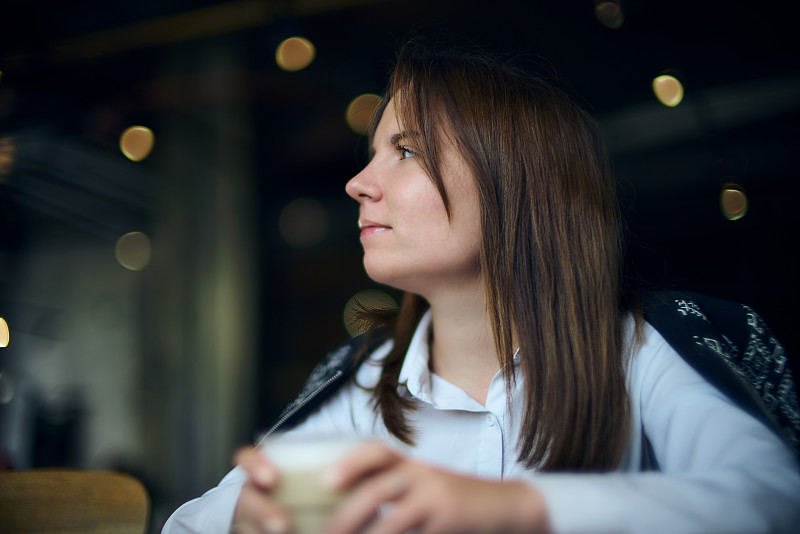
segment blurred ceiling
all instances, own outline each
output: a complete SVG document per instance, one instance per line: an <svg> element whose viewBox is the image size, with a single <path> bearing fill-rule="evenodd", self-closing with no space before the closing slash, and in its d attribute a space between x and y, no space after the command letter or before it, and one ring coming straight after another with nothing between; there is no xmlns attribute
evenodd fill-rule
<svg viewBox="0 0 800 534"><path fill-rule="evenodd" d="M624 118L644 113L635 106L653 102L649 81L664 69L676 69L683 75L688 93L712 99L712 91L730 90L740 95L734 110L712 109L708 128L730 127L725 113L754 105L762 108L774 83L796 91L797 64L786 2L749 3L702 1L686 4L662 1L622 1L625 19L620 29L605 28L594 15L593 2L434 0L236 0L182 0L111 3L95 0L76 2L5 0L0 26L0 63L4 93L0 111L5 121L30 121L37 117L102 145L114 128L159 109L219 104L219 98L248 98L266 117L289 110L299 114L286 123L284 142L289 155L303 154L294 164L311 165L348 153L352 139L345 136L328 137L332 121L341 122L342 107L359 92L381 90L394 49L410 32L453 32L503 52L528 56L546 75L553 75L595 113L629 125ZM279 40L293 34L305 35L317 46L318 57L309 69L293 75L276 68L272 51ZM243 60L236 63L167 60L175 49L191 50L233 36L242 43ZM213 90L214 70L235 70L239 92ZM795 104L785 101L751 113L750 122L784 111ZM650 136L653 143L675 142L674 129L663 123L671 119L665 112L658 125L672 134ZM620 148L631 144L618 133ZM761 82L751 89L743 82ZM306 150L310 141L317 150Z"/></svg>
<svg viewBox="0 0 800 534"><path fill-rule="evenodd" d="M328 137L331 120L340 122L343 106L359 92L381 90L394 49L410 32L453 32L503 52L531 56L543 73L553 75L598 115L622 116L643 113L634 106L653 102L649 81L664 69L676 69L683 75L689 95L712 96L708 91L730 89L741 96L735 107L763 106L771 84L792 84L798 72L786 2L749 3L702 1L686 4L662 1L622 1L625 19L620 29L605 28L594 15L593 2L434 0L236 0L182 0L111 3L95 0L76 2L5 0L3 9L0 56L4 94L0 110L6 121L42 119L102 144L115 125L166 108L220 104L217 98L250 98L267 118L277 110L300 113L289 122L284 142L290 155L303 154L295 163L309 166L351 150L348 136ZM283 73L274 65L273 48L280 39L293 34L305 35L317 46L318 58L308 70L294 74ZM237 64L167 61L173 50L198 48L212 40L233 37L243 42L244 59ZM236 70L239 92L213 91L213 70ZM707 117L710 128L730 126L726 116ZM795 103L781 102L765 112L773 116ZM674 134L651 141L675 142ZM760 87L750 89L743 82L760 81ZM756 110L748 120L763 119ZM631 144L620 134L619 146ZM318 149L307 151L309 141ZM729 110L713 109L716 115Z"/></svg>

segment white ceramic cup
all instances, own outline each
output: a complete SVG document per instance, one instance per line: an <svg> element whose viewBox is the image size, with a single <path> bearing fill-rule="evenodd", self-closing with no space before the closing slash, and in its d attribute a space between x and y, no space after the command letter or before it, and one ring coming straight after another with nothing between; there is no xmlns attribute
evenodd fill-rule
<svg viewBox="0 0 800 534"><path fill-rule="evenodd" d="M291 516L295 534L319 534L323 531L325 523L344 495L325 486L323 482L323 475L326 470L363 442L355 439L325 437L317 439L278 436L265 439L260 445L261 450L280 473L279 482L273 493L274 498L284 507Z"/></svg>

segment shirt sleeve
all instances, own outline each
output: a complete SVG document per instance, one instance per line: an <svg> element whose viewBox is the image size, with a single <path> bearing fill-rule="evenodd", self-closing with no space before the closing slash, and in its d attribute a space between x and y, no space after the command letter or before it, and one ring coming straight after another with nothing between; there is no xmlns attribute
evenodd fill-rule
<svg viewBox="0 0 800 534"><path fill-rule="evenodd" d="M162 534L221 534L230 532L232 523L233 515L238 498L246 478L245 472L236 466L223 478L218 485L201 496L182 505L171 515L162 530Z"/></svg>
<svg viewBox="0 0 800 534"><path fill-rule="evenodd" d="M641 424L650 441L661 468L660 472L618 472L594 475L572 474L528 474L525 479L541 492L546 502L553 532L559 534L598 533L787 533L797 532L800 525L800 472L795 456L776 434L736 406L688 365L655 330L647 326L645 342L632 363L630 395L634 413L640 413L641 420L634 419L633 432L639 432Z"/></svg>
<svg viewBox="0 0 800 534"><path fill-rule="evenodd" d="M201 496L182 505L171 515L162 530L162 534L218 534L230 532L234 512L246 475L240 468L234 468L222 479L218 485ZM359 412L360 418L353 413L353 406L366 406L369 400L368 393L351 382L344 385L338 394L334 396L305 419L301 424L285 433L284 436L307 436L317 438L325 436L360 438L369 435L375 424L373 419L368 419ZM378 367L364 365L359 372L359 384L370 383L377 379Z"/></svg>

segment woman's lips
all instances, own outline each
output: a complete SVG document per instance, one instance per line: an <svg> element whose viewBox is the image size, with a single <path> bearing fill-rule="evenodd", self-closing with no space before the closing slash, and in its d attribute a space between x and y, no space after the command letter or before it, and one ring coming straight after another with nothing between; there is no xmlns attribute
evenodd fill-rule
<svg viewBox="0 0 800 534"><path fill-rule="evenodd" d="M361 231L360 235L362 238L366 236L382 232L391 229L389 226L374 222L365 220L361 220L357 223Z"/></svg>
<svg viewBox="0 0 800 534"><path fill-rule="evenodd" d="M362 229L360 235L362 238L366 236L385 231L390 229L390 227L382 226L369 226Z"/></svg>

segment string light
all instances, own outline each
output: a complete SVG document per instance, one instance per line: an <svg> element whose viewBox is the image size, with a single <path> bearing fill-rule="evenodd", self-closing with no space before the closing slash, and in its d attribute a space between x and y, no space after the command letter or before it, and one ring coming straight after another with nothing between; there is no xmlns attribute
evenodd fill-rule
<svg viewBox="0 0 800 534"><path fill-rule="evenodd" d="M670 107L675 107L682 101L684 94L684 89L682 83L674 76L670 74L663 74L653 79L652 86L653 91L657 99L664 105Z"/></svg>
<svg viewBox="0 0 800 534"><path fill-rule="evenodd" d="M720 195L720 205L722 212L726 219L733 221L741 219L747 214L748 208L748 199L743 189L738 184L728 183L723 188Z"/></svg>
<svg viewBox="0 0 800 534"><path fill-rule="evenodd" d="M601 24L611 29L617 29L622 26L624 19L624 14L621 6L618 1L596 1L594 11L596 17Z"/></svg>
<svg viewBox="0 0 800 534"><path fill-rule="evenodd" d="M14 142L14 138L10 137L0 138L0 182L2 182L2 176L11 174L14 165L16 148Z"/></svg>
<svg viewBox="0 0 800 534"><path fill-rule="evenodd" d="M355 132L362 135L366 134L375 112L382 100L380 96L368 93L359 96L353 99L348 106L346 112L346 120L350 128Z"/></svg>
<svg viewBox="0 0 800 534"><path fill-rule="evenodd" d="M154 145L154 134L149 128L142 126L131 126L124 131L120 138L120 149L125 156L131 160L136 162L144 160L150 153Z"/></svg>
<svg viewBox="0 0 800 534"><path fill-rule="evenodd" d="M398 305L394 298L385 292L377 289L369 289L358 292L349 299L345 305L343 312L343 319L345 327L352 338L364 332L364 325L359 322L356 313L359 306L370 308L393 309L397 309Z"/></svg>
<svg viewBox="0 0 800 534"><path fill-rule="evenodd" d="M151 246L150 241L147 235L141 232L136 231L127 233L118 239L115 250L117 261L124 267L129 270L138 271L144 269L149 262L151 257Z"/></svg>
<svg viewBox="0 0 800 534"><path fill-rule="evenodd" d="M301 70L307 67L314 59L316 54L316 50L314 46L308 39L301 37L292 37L285 40L279 44L276 50L275 58L276 62L280 68L286 71L292 72Z"/></svg>
<svg viewBox="0 0 800 534"><path fill-rule="evenodd" d="M10 341L10 331L8 325L6 321L3 317L0 317L0 348L4 348L8 346Z"/></svg>

